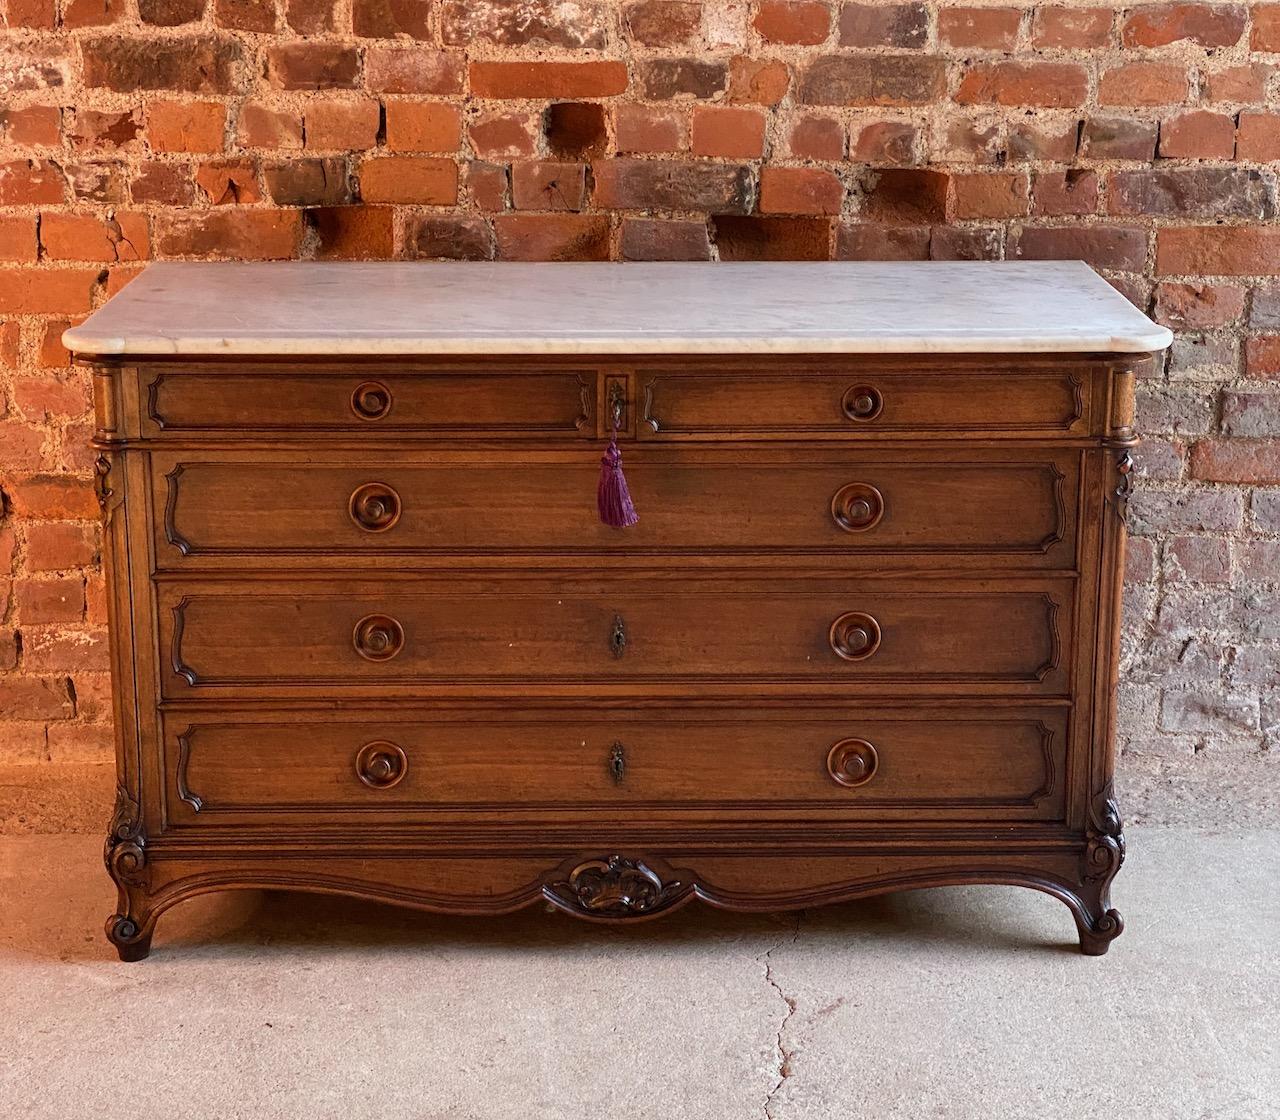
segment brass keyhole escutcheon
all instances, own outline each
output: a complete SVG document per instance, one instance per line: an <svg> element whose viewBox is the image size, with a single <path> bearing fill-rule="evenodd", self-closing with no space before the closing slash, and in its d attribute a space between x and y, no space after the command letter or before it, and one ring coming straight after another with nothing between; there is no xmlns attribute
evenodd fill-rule
<svg viewBox="0 0 1280 1120"><path fill-rule="evenodd" d="M867 483L854 482L841 487L834 495L831 502L831 513L836 525L844 531L852 533L865 531L874 527L881 521L885 509L883 496L877 488Z"/></svg>
<svg viewBox="0 0 1280 1120"><path fill-rule="evenodd" d="M870 386L860 385L849 388L843 396L841 403L842 410L848 418L857 421L866 422L876 419L883 409L883 399L879 390Z"/></svg>
<svg viewBox="0 0 1280 1120"><path fill-rule="evenodd" d="M624 654L627 642L625 623L621 615L615 615L610 637L610 648L615 658L621 658Z"/></svg>
<svg viewBox="0 0 1280 1120"><path fill-rule="evenodd" d="M400 652L404 645L405 637L402 625L391 616L374 614L358 620L353 630L353 647L359 655L369 660L378 662L390 660Z"/></svg>
<svg viewBox="0 0 1280 1120"><path fill-rule="evenodd" d="M358 527L370 533L384 532L395 526L401 516L402 504L398 493L389 485L379 482L371 482L362 485L353 492L349 500L349 514Z"/></svg>
<svg viewBox="0 0 1280 1120"><path fill-rule="evenodd" d="M407 756L401 747L389 741L378 740L365 744L356 755L355 764L356 773L361 782L373 789L389 789L398 784L404 777L407 771Z"/></svg>
<svg viewBox="0 0 1280 1120"><path fill-rule="evenodd" d="M851 788L863 785L871 780L878 768L878 753L871 743L863 739L849 738L836 743L830 750L827 760L828 774L839 784Z"/></svg>
<svg viewBox="0 0 1280 1120"><path fill-rule="evenodd" d="M611 747L608 764L610 774L615 784L621 784L625 776L626 762L624 745L619 741L615 741Z"/></svg>
<svg viewBox="0 0 1280 1120"><path fill-rule="evenodd" d="M864 612L848 612L838 617L832 624L829 633L829 643L833 651L844 660L859 661L872 656L880 646L882 634L880 626L874 617Z"/></svg>

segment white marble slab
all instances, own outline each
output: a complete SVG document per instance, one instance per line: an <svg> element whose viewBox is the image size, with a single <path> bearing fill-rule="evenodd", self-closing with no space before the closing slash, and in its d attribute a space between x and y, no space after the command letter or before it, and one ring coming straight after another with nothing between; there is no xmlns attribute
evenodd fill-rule
<svg viewBox="0 0 1280 1120"><path fill-rule="evenodd" d="M81 355L346 355L700 353L1153 352L1170 344L1171 332L1152 323L1083 262L847 263L278 263L156 263L82 324L64 333L64 344Z"/></svg>

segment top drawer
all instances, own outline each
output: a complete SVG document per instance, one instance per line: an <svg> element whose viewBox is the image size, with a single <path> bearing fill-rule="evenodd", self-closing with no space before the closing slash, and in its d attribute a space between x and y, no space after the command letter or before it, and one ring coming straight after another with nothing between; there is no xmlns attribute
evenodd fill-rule
<svg viewBox="0 0 1280 1120"><path fill-rule="evenodd" d="M325 369L265 366L224 370L144 367L141 371L142 433L147 437L267 433L274 439L316 431L426 435L439 437L556 438L596 438L597 373L592 369L464 369L414 373L348 368Z"/></svg>
<svg viewBox="0 0 1280 1120"><path fill-rule="evenodd" d="M931 370L870 366L846 371L647 368L638 371L638 437L645 440L718 439L843 439L876 436L937 438L948 433L1005 437L1067 437L1087 435L1090 430L1091 385L1086 366L1048 365L995 373L957 360L954 368Z"/></svg>

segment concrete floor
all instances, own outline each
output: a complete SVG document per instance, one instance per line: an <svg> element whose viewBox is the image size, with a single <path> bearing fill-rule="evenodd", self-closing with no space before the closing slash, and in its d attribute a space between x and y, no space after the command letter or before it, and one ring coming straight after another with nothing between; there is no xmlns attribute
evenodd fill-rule
<svg viewBox="0 0 1280 1120"><path fill-rule="evenodd" d="M68 1120L115 1114L158 1120L328 1120L749 1120L927 1120L1081 1120L1269 1120L1280 1115L1280 832L1130 828L1128 861L1114 892L1128 928L1104 959L1080 956L1067 908L1033 891L998 888L932 890L793 915L734 917L691 906L667 920L616 931L534 911L503 920L445 919L333 899L244 892L193 900L162 917L150 961L118 965L100 933L114 899L100 867L100 841L87 836L24 836L0 840L0 1110L27 1120Z"/></svg>

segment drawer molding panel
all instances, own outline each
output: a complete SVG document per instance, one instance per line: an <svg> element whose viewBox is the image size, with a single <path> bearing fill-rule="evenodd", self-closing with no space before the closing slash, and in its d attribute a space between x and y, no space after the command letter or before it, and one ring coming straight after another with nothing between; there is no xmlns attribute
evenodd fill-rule
<svg viewBox="0 0 1280 1120"><path fill-rule="evenodd" d="M164 680L165 696L182 698L193 689L391 689L436 684L612 687L627 684L701 683L866 686L953 684L982 688L1029 687L1040 696L1065 694L1071 618L1069 581L1059 580L989 591L932 585L926 589L886 588L868 581L800 592L713 585L555 587L539 590L524 582L499 582L481 589L454 583L427 593L418 585L269 588L260 583L208 584L199 590L168 582L160 584L162 640L170 670Z"/></svg>
<svg viewBox="0 0 1280 1120"><path fill-rule="evenodd" d="M1017 378L1005 373L975 371L934 373L868 368L843 372L711 370L644 370L639 373L641 404L638 437L643 440L718 439L860 439L880 435L911 439L974 435L1060 437L1088 435L1091 382L1082 371L1054 367L1022 371Z"/></svg>
<svg viewBox="0 0 1280 1120"><path fill-rule="evenodd" d="M254 824L262 814L293 813L291 827L358 814L362 819L421 813L424 819L486 813L511 819L567 812L601 818L691 810L707 813L821 814L862 818L908 814L940 819L1059 820L1065 811L1064 782L1068 715L1064 710L1016 709L1000 715L894 715L863 708L834 719L780 713L689 719L674 711L545 717L480 713L473 720L389 718L374 711L319 718L302 712L292 721L254 722L241 712L166 715L166 769L172 776L171 825ZM832 757L851 743L866 744L876 761L853 786L832 769Z"/></svg>
<svg viewBox="0 0 1280 1120"><path fill-rule="evenodd" d="M597 374L595 368L459 370L412 373L365 369L322 371L282 367L259 371L181 369L143 370L145 405L143 435L158 438L216 434L223 439L268 434L275 439L303 439L310 433L349 433L365 438L381 434L445 438L490 436L523 440L596 437Z"/></svg>
<svg viewBox="0 0 1280 1120"><path fill-rule="evenodd" d="M1080 465L1077 451L1047 450L956 459L828 453L799 463L723 452L691 456L678 449L644 448L627 455L629 489L643 516L623 533L600 523L595 500L597 459L510 455L441 463L335 461L301 462L295 458L254 460L212 454L198 459L156 454L153 467L165 480L154 496L158 563L161 570L218 560L263 564L288 557L393 561L404 558L621 555L666 558L679 555L823 557L967 557L1041 568L1070 568L1074 562Z"/></svg>

